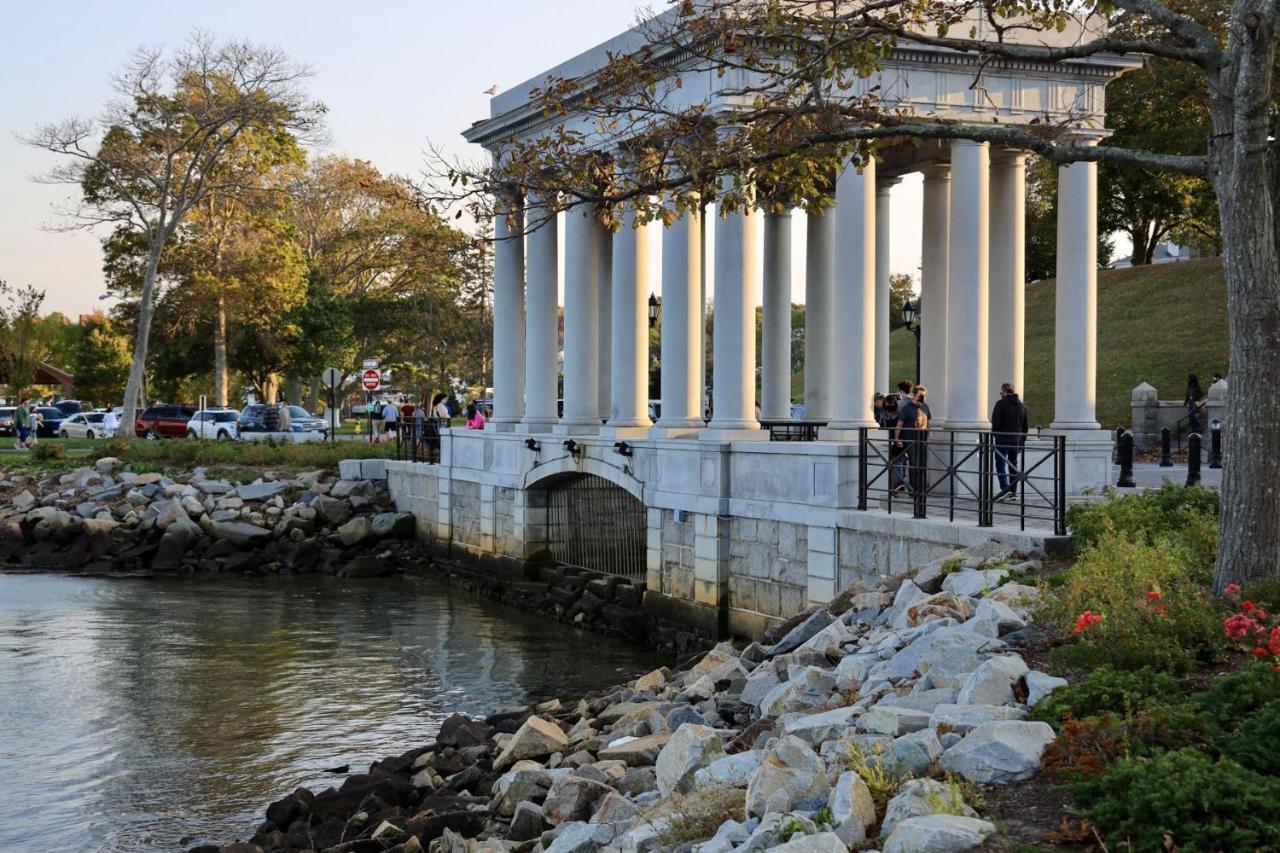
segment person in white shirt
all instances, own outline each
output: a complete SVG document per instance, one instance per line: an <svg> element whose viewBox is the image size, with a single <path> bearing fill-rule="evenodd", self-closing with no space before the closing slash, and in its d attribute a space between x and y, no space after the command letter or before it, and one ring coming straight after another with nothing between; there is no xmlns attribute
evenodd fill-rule
<svg viewBox="0 0 1280 853"><path fill-rule="evenodd" d="M387 401L382 410L382 415L384 431L388 436L397 430L397 422L399 414L398 408L393 402Z"/></svg>
<svg viewBox="0 0 1280 853"><path fill-rule="evenodd" d="M103 417L103 430L106 437L116 437L119 426L119 420L113 408L108 408Z"/></svg>

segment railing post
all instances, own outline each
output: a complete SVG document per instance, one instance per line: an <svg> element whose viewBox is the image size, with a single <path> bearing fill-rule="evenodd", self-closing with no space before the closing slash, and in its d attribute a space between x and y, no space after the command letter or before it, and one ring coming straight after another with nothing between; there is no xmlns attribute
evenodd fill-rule
<svg viewBox="0 0 1280 853"><path fill-rule="evenodd" d="M1211 426L1211 447L1209 468L1216 470L1222 468L1222 445L1221 424L1215 421Z"/></svg>
<svg viewBox="0 0 1280 853"><path fill-rule="evenodd" d="M858 467L859 473L858 510L863 511L867 510L868 504L867 498L869 469L868 456L868 428L862 426L859 430L859 458Z"/></svg>
<svg viewBox="0 0 1280 853"><path fill-rule="evenodd" d="M986 432L980 432L978 436L979 442L979 448L978 452L979 464L978 496L979 500L978 513L978 527L993 527L994 519L992 482L993 472L993 460L992 456L993 436Z"/></svg>
<svg viewBox="0 0 1280 853"><path fill-rule="evenodd" d="M1186 483L1188 487L1201 484L1201 436L1197 433L1192 433L1188 438L1188 462Z"/></svg>
<svg viewBox="0 0 1280 853"><path fill-rule="evenodd" d="M1173 467L1171 447L1171 441L1172 437L1171 430L1167 427L1163 427L1161 433L1161 453L1159 461L1159 467Z"/></svg>
<svg viewBox="0 0 1280 853"><path fill-rule="evenodd" d="M1064 537L1067 533L1066 514L1067 503L1066 470L1066 436L1059 435L1053 437L1055 458L1055 500L1054 513L1055 535ZM1025 485L1023 493L1025 498Z"/></svg>
<svg viewBox="0 0 1280 853"><path fill-rule="evenodd" d="M921 431L915 430L916 436L911 443L911 469L913 477L912 489L914 505L913 517L922 519L927 517L927 494L925 488L925 479L927 466L924 462L923 453L924 442L919 433Z"/></svg>
<svg viewBox="0 0 1280 853"><path fill-rule="evenodd" d="M1133 435L1127 431L1120 439L1120 472L1117 487L1124 488L1132 488L1136 486L1133 476ZM1169 436L1167 427L1164 431L1164 437Z"/></svg>
<svg viewBox="0 0 1280 853"><path fill-rule="evenodd" d="M1121 436L1123 436L1125 429L1122 425L1116 428L1115 440L1113 447L1113 456L1112 463L1119 465L1119 444Z"/></svg>

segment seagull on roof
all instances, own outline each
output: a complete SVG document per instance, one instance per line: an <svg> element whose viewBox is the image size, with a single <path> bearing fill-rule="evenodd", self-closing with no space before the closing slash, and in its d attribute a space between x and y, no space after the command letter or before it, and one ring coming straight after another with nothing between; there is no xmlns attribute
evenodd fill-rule
<svg viewBox="0 0 1280 853"><path fill-rule="evenodd" d="M484 94L491 96L495 96L499 91L499 85L495 84L485 91Z"/></svg>

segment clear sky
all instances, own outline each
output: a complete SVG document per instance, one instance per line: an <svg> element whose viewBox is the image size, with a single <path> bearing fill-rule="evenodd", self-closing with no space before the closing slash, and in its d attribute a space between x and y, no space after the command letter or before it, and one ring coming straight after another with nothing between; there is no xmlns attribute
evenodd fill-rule
<svg viewBox="0 0 1280 853"><path fill-rule="evenodd" d="M0 226L0 278L15 284L33 284L48 290L46 308L76 315L94 309L103 290L99 234L49 232L45 227L57 220L53 206L71 190L35 184L30 179L52 165L52 156L20 145L14 137L42 123L74 115L95 113L109 96L109 79L136 46L180 43L193 29L277 46L316 71L308 90L328 106L329 152L370 160L385 172L419 176L424 168L423 151L429 141L456 153L477 158L482 152L461 140L460 131L489 112L486 88L513 86L627 28L644 5L633 0L362 0L224 0L211 4L150 0L65 0L56 4L0 0ZM919 182L911 176L893 191L894 249L892 271L919 274ZM802 270L802 217L797 217L797 271ZM796 301L802 301L802 280L796 277Z"/></svg>

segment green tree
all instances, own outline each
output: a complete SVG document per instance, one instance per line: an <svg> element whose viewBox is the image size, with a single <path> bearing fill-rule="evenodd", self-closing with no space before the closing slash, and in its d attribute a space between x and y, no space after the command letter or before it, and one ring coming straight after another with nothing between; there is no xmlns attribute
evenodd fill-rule
<svg viewBox="0 0 1280 853"><path fill-rule="evenodd" d="M119 400L127 380L130 359L128 336L118 328L118 323L101 311L84 317L75 328L74 343L68 368L75 378L76 394L83 400L102 405L112 405Z"/></svg>
<svg viewBox="0 0 1280 853"><path fill-rule="evenodd" d="M46 294L32 285L15 287L0 279L0 358L11 397L19 397L34 384L38 368L45 359L49 343L48 328L41 323L40 310Z"/></svg>

